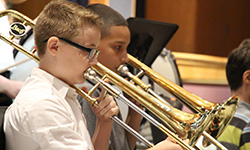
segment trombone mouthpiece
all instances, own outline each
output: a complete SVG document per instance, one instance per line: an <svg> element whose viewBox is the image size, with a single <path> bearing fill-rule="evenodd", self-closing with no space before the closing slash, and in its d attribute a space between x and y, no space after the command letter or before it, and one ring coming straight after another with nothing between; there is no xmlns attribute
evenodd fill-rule
<svg viewBox="0 0 250 150"><path fill-rule="evenodd" d="M120 75L123 76L127 75L127 74L129 71L128 67L124 64L123 64L119 66L117 70Z"/></svg>
<svg viewBox="0 0 250 150"><path fill-rule="evenodd" d="M88 68L84 73L84 77L87 79L92 80L94 80L97 75L96 73L92 68Z"/></svg>

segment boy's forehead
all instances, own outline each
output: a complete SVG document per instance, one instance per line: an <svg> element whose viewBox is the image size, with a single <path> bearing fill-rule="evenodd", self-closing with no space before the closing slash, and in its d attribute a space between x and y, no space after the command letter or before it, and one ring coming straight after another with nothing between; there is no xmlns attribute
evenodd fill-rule
<svg viewBox="0 0 250 150"><path fill-rule="evenodd" d="M101 34L101 30L95 25L87 24L85 25L82 26L84 27L80 27L77 32L77 35L74 37L80 37L90 34L98 34L96 33Z"/></svg>
<svg viewBox="0 0 250 150"><path fill-rule="evenodd" d="M109 35L108 33L107 38L122 39L130 40L130 32L127 26L113 26L110 30Z"/></svg>
<svg viewBox="0 0 250 150"><path fill-rule="evenodd" d="M101 38L101 31L96 26L92 25L90 26L86 26L82 28L79 31L78 35L74 37L75 40L86 46L97 47L97 44L98 46Z"/></svg>
<svg viewBox="0 0 250 150"><path fill-rule="evenodd" d="M130 34L129 28L126 26L113 26L110 28L110 32L114 33L112 34L119 33L123 33Z"/></svg>

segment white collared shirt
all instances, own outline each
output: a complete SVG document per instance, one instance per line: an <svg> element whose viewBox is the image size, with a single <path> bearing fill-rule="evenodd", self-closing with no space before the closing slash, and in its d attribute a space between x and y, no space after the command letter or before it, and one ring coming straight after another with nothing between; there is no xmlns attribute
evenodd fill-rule
<svg viewBox="0 0 250 150"><path fill-rule="evenodd" d="M4 129L6 136L7 150L63 150L67 149L76 150L85 150L94 149L86 125L86 121L81 111L81 107L76 98L77 94L73 88L69 87L69 85L38 68L34 68L31 75L27 80L14 102L7 110L5 114Z"/></svg>

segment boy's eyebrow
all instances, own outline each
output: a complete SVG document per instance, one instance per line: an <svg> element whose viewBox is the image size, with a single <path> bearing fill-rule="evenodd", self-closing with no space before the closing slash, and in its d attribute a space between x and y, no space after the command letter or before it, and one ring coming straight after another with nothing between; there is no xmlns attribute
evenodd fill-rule
<svg viewBox="0 0 250 150"><path fill-rule="evenodd" d="M115 41L115 43L121 44L125 44L125 42L121 41Z"/></svg>
<svg viewBox="0 0 250 150"><path fill-rule="evenodd" d="M98 46L96 44L90 43L86 43L83 45L92 47L96 48Z"/></svg>

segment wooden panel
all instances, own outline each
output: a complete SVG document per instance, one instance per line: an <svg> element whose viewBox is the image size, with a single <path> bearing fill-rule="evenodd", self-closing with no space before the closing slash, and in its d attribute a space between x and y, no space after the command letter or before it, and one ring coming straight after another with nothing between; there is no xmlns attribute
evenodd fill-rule
<svg viewBox="0 0 250 150"><path fill-rule="evenodd" d="M179 52L173 52L174 58L175 56L176 61L180 74L183 83L207 84L221 85L225 85L229 84L227 82L225 70L225 66L228 58L224 57L212 56L208 55L194 54Z"/></svg>
<svg viewBox="0 0 250 150"><path fill-rule="evenodd" d="M197 3L197 8L196 33L195 31L196 39L196 51L199 53L215 55L222 56L227 56L232 49L236 48L243 39L250 37L250 0L239 0L233 1L223 0L217 1L219 0L212 0L208 1L198 0Z"/></svg>
<svg viewBox="0 0 250 150"><path fill-rule="evenodd" d="M17 4L12 6L13 8L14 9L18 11L31 18L31 19L35 19L39 14L42 10L45 5L52 0L29 0L23 3L19 4Z"/></svg>
<svg viewBox="0 0 250 150"><path fill-rule="evenodd" d="M195 48L195 43L194 36L195 26L195 22L192 20L196 20L195 16L196 6L196 1L194 0L183 1L183 0L152 0L148 0L146 1L145 16L146 18L159 21L178 24L179 28L176 33L170 41L167 46L168 49L182 51L194 52Z"/></svg>
<svg viewBox="0 0 250 150"><path fill-rule="evenodd" d="M208 1L204 0L190 0L186 1L180 0L146 0L145 17L149 19L178 24L179 25L179 29L170 41L167 48L173 51L184 52L189 52L193 53L213 55L218 56L227 56L231 50L238 46L239 43L244 39L250 37L250 0L238 0L234 1L222 0L212 0Z"/></svg>

